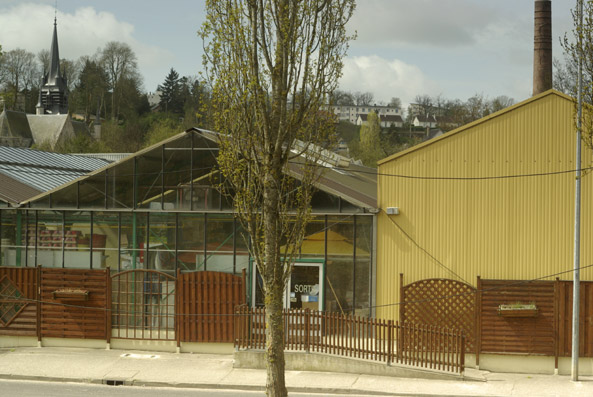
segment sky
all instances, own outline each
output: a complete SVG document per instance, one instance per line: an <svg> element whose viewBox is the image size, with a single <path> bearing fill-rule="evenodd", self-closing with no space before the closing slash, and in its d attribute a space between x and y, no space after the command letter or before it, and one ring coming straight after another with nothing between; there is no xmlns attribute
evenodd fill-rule
<svg viewBox="0 0 593 397"><path fill-rule="evenodd" d="M531 97L533 65L533 0L357 0L357 9L347 28L357 34L344 61L344 72L339 88L349 91L372 92L377 103L388 102L393 97L399 97L405 105L414 101L415 96L424 94L464 100L476 94L481 94L489 98L505 95L519 101ZM144 90L153 93L172 67L182 76L197 76L202 69L202 42L197 33L204 19L204 0L58 0L57 15L60 57L74 60L83 55L91 55L110 41L127 42L137 55L139 69L144 79ZM34 53L50 48L56 0L0 0L0 44L5 52L19 47ZM552 0L554 57L564 59L559 38L572 29L571 9L575 8L576 0Z"/></svg>

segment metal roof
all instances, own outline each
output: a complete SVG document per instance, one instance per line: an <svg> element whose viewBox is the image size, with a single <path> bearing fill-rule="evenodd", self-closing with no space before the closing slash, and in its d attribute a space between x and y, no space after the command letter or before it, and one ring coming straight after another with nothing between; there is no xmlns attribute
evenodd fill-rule
<svg viewBox="0 0 593 397"><path fill-rule="evenodd" d="M14 195L15 184L3 183L0 187L0 196L8 197L13 201L20 202L36 194L30 195L34 189L37 193L48 191L107 165L110 162L100 159L46 152L29 149L0 146L0 173L4 176L3 180L9 178L20 184L27 186L32 189L20 188L21 194Z"/></svg>
<svg viewBox="0 0 593 397"><path fill-rule="evenodd" d="M323 165L326 169L315 185L318 189L327 193L338 196L351 203L366 209L373 210L377 208L377 170L347 161L342 161L344 157L333 154L324 158ZM164 145L184 139L188 134L192 133L205 138L204 144L211 149L217 145L218 133L198 128L191 128L186 131L144 149L116 162L110 164L104 168L96 170L80 179L80 181L87 179L100 172L116 167L134 157L140 156ZM301 175L301 167L296 162L290 165L289 171L295 178L299 179ZM47 192L32 198L27 201L35 201L52 192ZM66 185L58 187L62 190Z"/></svg>

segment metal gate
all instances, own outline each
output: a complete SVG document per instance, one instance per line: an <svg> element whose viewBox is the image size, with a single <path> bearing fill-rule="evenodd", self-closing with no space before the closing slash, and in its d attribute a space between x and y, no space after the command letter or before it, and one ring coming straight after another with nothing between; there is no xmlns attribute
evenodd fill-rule
<svg viewBox="0 0 593 397"><path fill-rule="evenodd" d="M112 338L132 339L165 340L176 340L175 329L175 292L176 278L165 273L153 270L131 270L115 274L112 278Z"/></svg>

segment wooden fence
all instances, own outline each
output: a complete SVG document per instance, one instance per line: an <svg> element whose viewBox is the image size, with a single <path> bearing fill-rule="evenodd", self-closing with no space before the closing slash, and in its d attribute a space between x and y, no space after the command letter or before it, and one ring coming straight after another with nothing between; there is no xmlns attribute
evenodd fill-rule
<svg viewBox="0 0 593 397"><path fill-rule="evenodd" d="M41 305L39 314L40 318L41 337L72 338L107 339L108 335L108 320L109 316L108 303L108 286L110 282L108 270L49 268L39 268L40 274L40 293Z"/></svg>
<svg viewBox="0 0 593 397"><path fill-rule="evenodd" d="M333 355L371 360L389 364L394 363L463 374L465 362L465 338L462 331L430 326L423 326L407 323L401 324L391 321L333 313L297 309L284 311L285 350L326 353ZM265 309L238 306L235 313L235 347L239 349L265 349L266 342L265 327Z"/></svg>
<svg viewBox="0 0 593 397"><path fill-rule="evenodd" d="M466 338L466 352L473 352L475 348L475 326L476 288L460 281L447 279L424 279L404 286L403 274L400 274L400 302L407 302L400 307L400 323L408 323L434 325L443 328L455 328L462 329Z"/></svg>
<svg viewBox="0 0 593 397"><path fill-rule="evenodd" d="M177 341L178 346L183 342L233 342L234 306L246 303L245 273L241 276L215 272L179 273L177 277L153 270L133 270L110 275L109 269L83 269L24 267L0 267L0 335L44 337L102 339L110 342L111 338Z"/></svg>
<svg viewBox="0 0 593 397"><path fill-rule="evenodd" d="M178 340L188 342L233 342L233 312L236 305L246 304L246 274L244 269L241 277L232 274L208 271L185 273L178 272L177 279L177 290Z"/></svg>
<svg viewBox="0 0 593 397"><path fill-rule="evenodd" d="M403 276L400 276L402 309L400 309L400 320L410 321L438 327L460 327L468 338L466 345L467 352L475 352L477 365L481 353L541 355L554 356L557 368L559 357L571 356L572 314L572 281L486 280L477 277L476 288L454 280L436 279L421 280L408 285L403 285ZM593 281L581 281L580 302L580 357L593 357ZM511 313L499 310L502 305L516 305L519 304L534 305L535 310Z"/></svg>

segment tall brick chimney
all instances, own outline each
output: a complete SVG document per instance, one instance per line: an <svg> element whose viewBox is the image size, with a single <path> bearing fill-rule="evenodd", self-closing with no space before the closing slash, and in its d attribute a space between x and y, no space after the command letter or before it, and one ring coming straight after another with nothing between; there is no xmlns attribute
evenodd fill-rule
<svg viewBox="0 0 593 397"><path fill-rule="evenodd" d="M534 45L533 96L552 88L552 39L551 0L535 0L534 5Z"/></svg>

